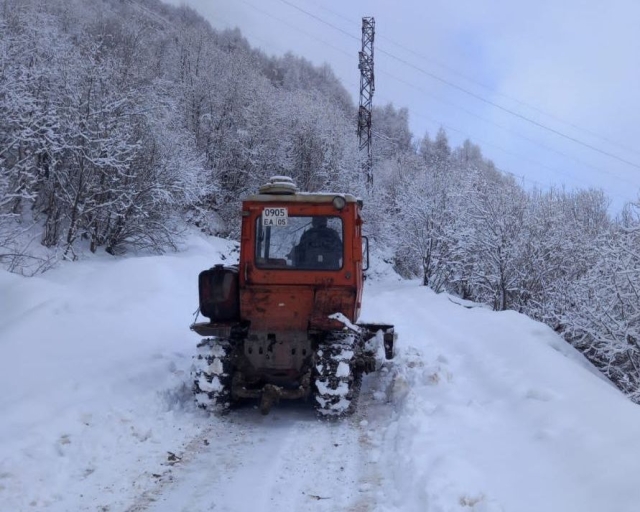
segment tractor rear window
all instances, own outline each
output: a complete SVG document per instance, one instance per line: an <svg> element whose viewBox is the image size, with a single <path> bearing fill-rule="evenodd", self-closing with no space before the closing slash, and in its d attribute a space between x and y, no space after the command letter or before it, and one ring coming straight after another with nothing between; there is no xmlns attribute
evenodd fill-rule
<svg viewBox="0 0 640 512"><path fill-rule="evenodd" d="M342 221L339 217L319 216L289 216L283 221L277 220L266 226L262 216L256 220L256 264L258 268L285 269L338 270L342 268L343 260L343 230Z"/></svg>

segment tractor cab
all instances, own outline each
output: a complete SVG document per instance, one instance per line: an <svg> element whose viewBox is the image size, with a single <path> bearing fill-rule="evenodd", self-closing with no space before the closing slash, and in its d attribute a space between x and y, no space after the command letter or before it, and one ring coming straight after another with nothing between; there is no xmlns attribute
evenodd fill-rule
<svg viewBox="0 0 640 512"><path fill-rule="evenodd" d="M340 312L355 322L359 313L363 279L363 255L360 211L362 204L351 194L299 193L290 178L276 177L259 189L259 194L246 198L243 203L240 266L241 311L248 311L255 328L256 317L262 318L258 322L266 328L279 330L283 329L334 328L340 327L327 318L320 322L320 317ZM258 302L266 303L271 313L262 317ZM280 301L283 294L298 297L294 300Z"/></svg>

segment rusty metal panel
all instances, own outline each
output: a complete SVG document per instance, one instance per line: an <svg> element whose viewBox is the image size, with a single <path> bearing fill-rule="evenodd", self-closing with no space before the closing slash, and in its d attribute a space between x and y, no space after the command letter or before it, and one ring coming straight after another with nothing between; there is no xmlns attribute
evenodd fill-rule
<svg viewBox="0 0 640 512"><path fill-rule="evenodd" d="M310 319L310 325L311 329L330 330L340 329L344 326L341 322L328 318L331 314L341 313L351 321L355 323L356 294L356 290L351 288L320 288L315 291L313 312Z"/></svg>
<svg viewBox="0 0 640 512"><path fill-rule="evenodd" d="M312 353L311 343L307 337L296 339L289 337L285 333L269 338L256 336L255 339L250 338L245 341L244 350L244 354L251 364L254 369L287 370L301 371L304 363Z"/></svg>
<svg viewBox="0 0 640 512"><path fill-rule="evenodd" d="M241 316L245 319L251 321L251 331L306 331L314 303L314 293L313 288L304 286L284 286L256 287L241 289L240 300Z"/></svg>

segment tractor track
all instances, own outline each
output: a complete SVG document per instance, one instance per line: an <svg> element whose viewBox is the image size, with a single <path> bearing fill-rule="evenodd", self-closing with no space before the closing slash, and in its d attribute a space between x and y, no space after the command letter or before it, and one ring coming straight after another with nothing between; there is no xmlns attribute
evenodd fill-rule
<svg viewBox="0 0 640 512"><path fill-rule="evenodd" d="M365 377L357 411L350 417L337 420L319 420L310 403L285 402L274 408L269 416L262 416L257 408L250 405L234 410L224 417L211 417L211 425L187 443L172 465L167 465L165 471L157 477L155 484L140 494L125 512L192 512L196 511L261 512L280 510L313 511L347 510L361 512L373 510L375 501L374 493L380 482L381 474L375 455L377 439L381 434L373 429L385 426L380 417L387 417L391 405L384 403L376 391L384 385L375 374ZM377 420L369 420L369 410L373 411Z"/></svg>

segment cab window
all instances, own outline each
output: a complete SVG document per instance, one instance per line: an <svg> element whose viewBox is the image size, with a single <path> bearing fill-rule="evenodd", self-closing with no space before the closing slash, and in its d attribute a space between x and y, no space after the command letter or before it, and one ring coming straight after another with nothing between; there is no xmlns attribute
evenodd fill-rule
<svg viewBox="0 0 640 512"><path fill-rule="evenodd" d="M260 216L256 221L256 264L258 268L281 269L338 270L342 268L343 260L343 226L341 218L328 216L289 216L284 225L265 226Z"/></svg>

